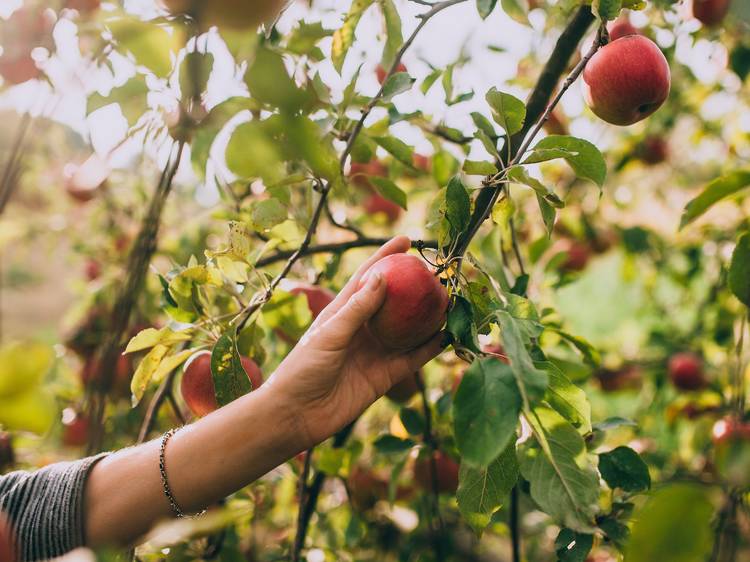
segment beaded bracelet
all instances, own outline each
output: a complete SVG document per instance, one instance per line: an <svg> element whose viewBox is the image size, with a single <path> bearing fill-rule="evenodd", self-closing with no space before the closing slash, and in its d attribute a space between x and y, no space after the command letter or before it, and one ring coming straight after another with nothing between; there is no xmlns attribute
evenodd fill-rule
<svg viewBox="0 0 750 562"><path fill-rule="evenodd" d="M171 437L180 429L178 428L173 428L162 435L160 446L159 463L159 468L161 477L161 481L164 493L176 518L182 518L186 516L175 500L167 477L165 459L165 454L166 446Z"/></svg>

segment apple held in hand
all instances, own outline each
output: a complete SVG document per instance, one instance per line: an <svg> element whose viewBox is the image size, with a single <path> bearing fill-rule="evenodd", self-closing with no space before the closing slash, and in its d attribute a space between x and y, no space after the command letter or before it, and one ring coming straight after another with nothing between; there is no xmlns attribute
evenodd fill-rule
<svg viewBox="0 0 750 562"><path fill-rule="evenodd" d="M711 27L715 26L721 23L729 11L731 0L693 0L692 5L692 12L694 17L700 21L706 26Z"/></svg>
<svg viewBox="0 0 750 562"><path fill-rule="evenodd" d="M450 494L455 494L458 486L459 470L459 465L453 458L441 451L435 451L433 454L437 479L437 489L439 493ZM415 480L423 490L429 492L433 490L433 482L432 463L428 455L417 459L414 466L414 476Z"/></svg>
<svg viewBox="0 0 750 562"><path fill-rule="evenodd" d="M218 408L211 368L211 352L206 351L196 354L189 362L185 368L181 383L181 391L183 398L193 414L199 417L205 416ZM263 384L263 375L256 363L249 358L243 356L240 360L254 390Z"/></svg>
<svg viewBox="0 0 750 562"><path fill-rule="evenodd" d="M669 66L666 59L658 46L649 39L640 35L629 35L608 44L600 49L591 59L583 72L584 90L586 101L593 113L608 123L624 126L633 124L651 115L663 104L669 94L671 78Z"/></svg>
<svg viewBox="0 0 750 562"><path fill-rule="evenodd" d="M698 355L688 352L674 354L669 360L668 369L669 378L674 386L679 389L689 391L701 389L706 385L702 360Z"/></svg>
<svg viewBox="0 0 750 562"><path fill-rule="evenodd" d="M397 350L412 349L429 340L445 323L449 298L446 290L435 275L419 257L407 254L394 254L381 259L372 266L362 281L363 285L368 275L377 273L381 274L386 285L386 297L382 306L369 321L368 325L372 332L386 348Z"/></svg>
<svg viewBox="0 0 750 562"><path fill-rule="evenodd" d="M205 28L212 26L237 30L243 30L255 28L264 23L271 23L279 15L286 3L286 0L215 0L196 2L189 0L161 0L161 2L170 13L176 15L190 14ZM195 13L192 12L195 6Z"/></svg>

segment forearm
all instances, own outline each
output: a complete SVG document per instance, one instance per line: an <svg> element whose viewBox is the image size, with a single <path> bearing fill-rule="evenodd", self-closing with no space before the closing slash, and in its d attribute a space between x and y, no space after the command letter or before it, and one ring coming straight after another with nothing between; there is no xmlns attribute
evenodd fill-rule
<svg viewBox="0 0 750 562"><path fill-rule="evenodd" d="M286 403L272 385L264 386L181 430L170 439L165 454L167 475L172 492L180 507L187 512L198 511L250 483L307 447L306 433L296 426L297 412L295 406ZM130 543L148 531L158 520L171 517L172 513L163 491L159 469L159 440L118 452L99 462L90 474L86 489L86 513L85 518L87 543L92 546Z"/></svg>

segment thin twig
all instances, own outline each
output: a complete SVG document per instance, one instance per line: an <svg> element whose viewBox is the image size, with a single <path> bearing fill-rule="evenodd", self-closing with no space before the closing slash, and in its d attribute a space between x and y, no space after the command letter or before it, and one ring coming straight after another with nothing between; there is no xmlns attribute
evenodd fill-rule
<svg viewBox="0 0 750 562"><path fill-rule="evenodd" d="M519 492L518 487L516 484L511 491L509 524L511 537L512 555L512 562L521 562L521 540L519 514Z"/></svg>
<svg viewBox="0 0 750 562"><path fill-rule="evenodd" d="M149 404L146 414L140 428L137 443L138 444L145 442L155 422L159 410L165 399L172 395L171 391L173 382L178 369L174 369L166 376L157 390Z"/></svg>
<svg viewBox="0 0 750 562"><path fill-rule="evenodd" d="M302 472L299 479L299 484L298 493L299 497L298 522L294 544L291 558L292 562L298 562L300 554L304 545L306 527L301 526L301 522L305 511L308 498L307 494L308 490L308 482L311 466L311 457L315 447L311 447L305 454L305 460Z"/></svg>

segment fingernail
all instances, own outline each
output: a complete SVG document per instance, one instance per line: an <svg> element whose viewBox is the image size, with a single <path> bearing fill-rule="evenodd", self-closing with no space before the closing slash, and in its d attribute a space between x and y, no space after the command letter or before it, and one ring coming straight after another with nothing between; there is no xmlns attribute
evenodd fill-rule
<svg viewBox="0 0 750 562"><path fill-rule="evenodd" d="M382 280L382 273L376 272L370 275L369 275L367 280L365 286L368 290L372 291L376 290L379 286Z"/></svg>

